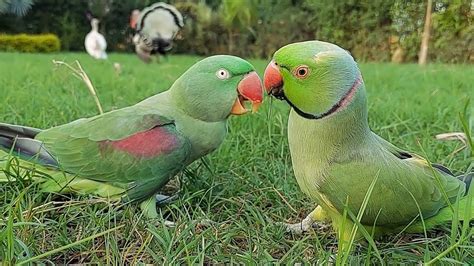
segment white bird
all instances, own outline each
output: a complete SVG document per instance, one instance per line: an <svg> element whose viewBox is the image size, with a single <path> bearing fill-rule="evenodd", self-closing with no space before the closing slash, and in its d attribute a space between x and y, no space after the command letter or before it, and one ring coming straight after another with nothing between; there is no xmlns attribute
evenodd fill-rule
<svg viewBox="0 0 474 266"><path fill-rule="evenodd" d="M184 22L182 14L173 6L162 2L158 2L144 9L139 14L136 9L133 12L131 17L130 26L136 30L136 34L133 39L135 46L136 53L144 62L151 62L151 55L158 53L164 55L172 49L173 45L173 40L180 29L184 26Z"/></svg>
<svg viewBox="0 0 474 266"><path fill-rule="evenodd" d="M91 21L92 30L86 35L85 40L85 47L87 52L93 57L97 59L107 59L106 49L107 45L106 41L103 35L98 32L99 19L93 18Z"/></svg>

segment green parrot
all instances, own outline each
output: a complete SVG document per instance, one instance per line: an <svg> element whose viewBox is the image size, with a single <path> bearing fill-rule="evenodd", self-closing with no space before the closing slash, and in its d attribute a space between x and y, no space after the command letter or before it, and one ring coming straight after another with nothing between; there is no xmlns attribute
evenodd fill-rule
<svg viewBox="0 0 474 266"><path fill-rule="evenodd" d="M151 218L157 217L154 195L175 175L187 165L217 149L223 141L227 131L227 119L231 114L240 115L248 112L245 101L250 101L253 111L257 110L263 99L263 89L261 81L254 68L249 62L237 57L225 55L218 55L201 60L191 67L175 81L169 90L146 99L135 105L88 118L81 119L45 130L14 125L0 124L0 167L0 180L11 180L15 178L7 168L13 166L7 163L12 154L21 158L20 166L26 169L33 168L35 179L40 179L42 190L48 192L66 192L89 193L108 198L140 203L145 215Z"/></svg>
<svg viewBox="0 0 474 266"><path fill-rule="evenodd" d="M375 134L369 129L365 85L357 64L348 52L334 44L318 41L308 41L299 43L290 44L279 49L265 70L264 85L269 94L288 103L291 107L288 124L288 138L294 172L301 190L316 202L318 206L299 224L285 224L288 230L297 233L308 230L315 221L326 221L331 222L341 241L348 241L354 223L347 211L357 216L361 210L369 188L373 184L373 189L359 221L368 232L375 232L376 236L399 232L423 232L424 228L428 229L452 219L453 212L451 207L459 200L459 217L468 212L469 217L474 218L473 195L466 196L473 173L456 178L446 167L430 163L420 156L398 148Z"/></svg>

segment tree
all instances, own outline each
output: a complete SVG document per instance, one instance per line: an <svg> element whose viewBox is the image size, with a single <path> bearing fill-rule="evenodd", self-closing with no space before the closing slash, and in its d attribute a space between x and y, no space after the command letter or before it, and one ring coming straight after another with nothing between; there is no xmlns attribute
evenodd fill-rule
<svg viewBox="0 0 474 266"><path fill-rule="evenodd" d="M391 27L393 23L390 11L396 0L374 1L369 1L351 0L343 1L321 0L305 0L304 5L310 12L310 17L314 18L309 22L315 30L315 35L317 39L335 43L350 51L355 58L362 61L377 60L389 60L390 56L390 52L389 39L392 34Z"/></svg>
<svg viewBox="0 0 474 266"><path fill-rule="evenodd" d="M432 4L432 0L428 0L427 3L424 28L422 36L422 40L419 54L418 63L420 65L425 65L427 60L428 49L430 36L431 24Z"/></svg>
<svg viewBox="0 0 474 266"><path fill-rule="evenodd" d="M250 31L254 31L251 27L256 16L255 11L255 6L253 0L224 0L221 5L221 10L222 20L224 24L228 30L228 50L230 54L234 51L235 37L239 35L241 29L245 29Z"/></svg>
<svg viewBox="0 0 474 266"><path fill-rule="evenodd" d="M0 0L0 14L6 13L10 13L19 16L23 16L30 10L32 5L33 5L33 0Z"/></svg>

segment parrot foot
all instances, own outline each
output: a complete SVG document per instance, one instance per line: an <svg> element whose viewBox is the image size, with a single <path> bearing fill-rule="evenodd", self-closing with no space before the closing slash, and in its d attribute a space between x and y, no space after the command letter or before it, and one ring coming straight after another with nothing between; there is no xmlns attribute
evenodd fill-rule
<svg viewBox="0 0 474 266"><path fill-rule="evenodd" d="M151 224L152 224L157 227L163 227L172 228L176 227L176 223L175 222L163 219L153 219L151 222L150 220Z"/></svg>
<svg viewBox="0 0 474 266"><path fill-rule="evenodd" d="M289 224L291 223L278 223L286 229L286 232L289 232L295 234L302 234L308 231L312 228L315 223L316 223L311 216L308 216L299 223Z"/></svg>
<svg viewBox="0 0 474 266"><path fill-rule="evenodd" d="M164 195L160 194L156 194L155 196L156 204L160 206L168 204L174 201L178 198L178 194L177 193L171 196Z"/></svg>
<svg viewBox="0 0 474 266"><path fill-rule="evenodd" d="M176 223L171 221L165 220L161 221L159 221L157 225L164 225L166 227L172 228L176 226Z"/></svg>
<svg viewBox="0 0 474 266"><path fill-rule="evenodd" d="M165 220L164 223L165 226L168 227L175 227L176 225L176 223L171 221Z"/></svg>

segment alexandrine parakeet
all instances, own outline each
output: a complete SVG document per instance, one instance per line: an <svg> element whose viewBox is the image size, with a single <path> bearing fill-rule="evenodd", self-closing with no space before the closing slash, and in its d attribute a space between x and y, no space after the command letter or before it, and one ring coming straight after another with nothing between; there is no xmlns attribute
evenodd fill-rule
<svg viewBox="0 0 474 266"><path fill-rule="evenodd" d="M201 60L191 67L175 81L169 90L146 99L135 105L88 118L81 119L45 130L14 125L0 124L0 159L0 181L15 178L7 168L13 169L12 164L7 164L8 156L17 155L21 160L21 166L27 168L34 165L34 178L40 180L42 189L49 192L68 192L91 193L107 198L138 202L148 217L157 217L154 201L154 195L176 174L189 164L217 149L223 141L227 131L227 120L231 114L241 115L248 111L245 107L245 101L250 101L253 109L257 109L263 98L263 88L259 77L250 63L238 57L223 55L218 55Z"/></svg>
<svg viewBox="0 0 474 266"><path fill-rule="evenodd" d="M287 45L279 49L275 54L265 71L264 84L269 94L288 103L291 107L288 124L288 138L294 172L301 190L316 202L317 208L299 224L287 225L288 230L299 232L306 230L316 221L330 221L342 240L348 240L354 222L345 209L357 217L370 186L374 185L360 222L370 234L374 225L376 235L399 232L404 229L408 232L423 232L423 226L427 229L452 219L455 202L459 200L459 217L474 216L473 197L467 197L467 193L472 174L457 178L446 168L440 165L432 164L420 156L398 148L380 137L369 129L365 85L357 64L347 51L333 44L317 41L310 41ZM424 220L424 224L419 220L421 216Z"/></svg>

